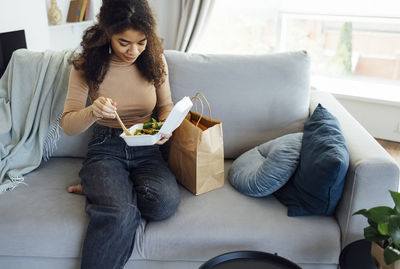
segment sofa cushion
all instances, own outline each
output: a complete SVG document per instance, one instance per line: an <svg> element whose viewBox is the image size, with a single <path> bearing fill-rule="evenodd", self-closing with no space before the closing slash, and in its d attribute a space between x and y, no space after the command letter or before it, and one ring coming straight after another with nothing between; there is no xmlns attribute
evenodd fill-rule
<svg viewBox="0 0 400 269"><path fill-rule="evenodd" d="M240 250L256 250L276 253L297 263L316 263L337 264L337 259L340 253L340 229L334 217L326 216L318 216L291 218L287 217L285 207L273 196L258 198L241 195L229 184L225 184L225 186L207 193L196 196L185 189L181 189L181 203L175 215L164 221L147 223L141 244L136 246L134 253L134 259L144 259L166 261L182 260L191 261L205 261L222 253ZM225 172L231 167L232 161L225 161Z"/></svg>
<svg viewBox="0 0 400 269"><path fill-rule="evenodd" d="M78 174L82 164L82 158L52 158L34 171L26 175L24 182L28 185L20 185L15 190L0 195L0 243L0 256L8 256L54 258L75 258L81 256L81 248L89 218L85 212L85 196L81 195L70 194L66 190L69 185L80 182ZM137 230L139 239L143 228Z"/></svg>
<svg viewBox="0 0 400 269"><path fill-rule="evenodd" d="M165 221L151 222L146 225L143 221L136 233L134 253L131 258L164 261L184 260L189 261L205 261L224 252L244 249L265 251L278 254L300 263L326 263L337 264L340 248L340 232L338 224L333 217L314 216L305 218L288 218L285 213L285 207L272 196L265 198L255 198L241 195L227 183L224 187L196 197L181 186L181 203L175 215ZM0 233L0 256L48 258L79 258L88 218L84 210L85 204L85 196L71 194L66 192L67 186L79 182L78 174L82 160L77 158L53 158L25 177L26 186L20 186L13 191L0 195L0 230L5 232ZM226 171L230 168L231 162L227 162L225 167ZM288 245L287 238L291 238Z"/></svg>
<svg viewBox="0 0 400 269"><path fill-rule="evenodd" d="M302 131L304 123L309 115L309 57L305 51L264 55L212 55L192 54L174 51L165 51L166 60L168 64L172 98L175 103L184 96L193 96L197 90L204 93L211 105L213 118L222 121L224 137L224 153L226 158L234 158L256 146L285 134Z"/></svg>
<svg viewBox="0 0 400 269"><path fill-rule="evenodd" d="M78 173L81 166L82 159L54 158L42 164L37 169L25 176L25 182L27 186L21 185L11 192L5 193L0 196L0 217L0 230L8 232L2 233L0 242L8 242L0 245L0 255L54 257L78 257L87 219L84 209L85 197L67 193L66 188L70 184L79 182Z"/></svg>
<svg viewBox="0 0 400 269"><path fill-rule="evenodd" d="M246 195L257 197L267 196L283 186L288 181L295 171L298 165L302 138L303 133L295 133L293 134L288 134L265 143L252 149L238 157L233 163L229 171L228 175L230 183L240 192Z"/></svg>
<svg viewBox="0 0 400 269"><path fill-rule="evenodd" d="M321 215L332 215L341 197L344 185L345 178L349 164L349 154L348 149L337 119L323 107L319 104L308 121L304 124L304 132L301 151L299 167L294 176L285 186L276 192L277 198L284 204L288 206L288 215L293 216L312 215L316 214Z"/></svg>

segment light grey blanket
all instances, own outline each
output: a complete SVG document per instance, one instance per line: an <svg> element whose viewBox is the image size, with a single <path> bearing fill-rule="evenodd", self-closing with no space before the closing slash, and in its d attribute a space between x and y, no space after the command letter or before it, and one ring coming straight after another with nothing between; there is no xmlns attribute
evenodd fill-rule
<svg viewBox="0 0 400 269"><path fill-rule="evenodd" d="M67 91L71 65L67 62L73 51L69 50L58 52L53 51L37 52L22 49L14 52L7 68L0 82L0 194L6 191L14 189L17 185L23 181L23 175L30 172L39 166L42 160L48 158L54 149L59 135L59 121L61 117Z"/></svg>

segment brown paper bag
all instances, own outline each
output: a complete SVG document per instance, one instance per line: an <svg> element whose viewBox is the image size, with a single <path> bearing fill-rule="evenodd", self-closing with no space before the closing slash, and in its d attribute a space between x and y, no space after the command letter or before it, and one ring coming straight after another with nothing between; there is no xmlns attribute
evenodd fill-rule
<svg viewBox="0 0 400 269"><path fill-rule="evenodd" d="M224 186L224 160L223 143L222 122L211 119L211 109L209 108L210 115L209 119L202 116L203 112L200 114L190 111L180 126L174 132L172 138L168 162L171 170L175 175L178 181L190 191L194 194L198 195L215 189ZM199 98L199 94L196 94L195 99Z"/></svg>

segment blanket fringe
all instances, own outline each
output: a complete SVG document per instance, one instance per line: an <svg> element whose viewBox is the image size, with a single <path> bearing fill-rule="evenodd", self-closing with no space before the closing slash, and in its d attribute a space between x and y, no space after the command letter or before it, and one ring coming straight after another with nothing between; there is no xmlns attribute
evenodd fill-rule
<svg viewBox="0 0 400 269"><path fill-rule="evenodd" d="M4 182L0 184L0 194L10 191L11 191L21 184L28 186L28 184L24 182L23 183L24 179L22 176L17 176L19 177L9 177L11 178L4 181Z"/></svg>
<svg viewBox="0 0 400 269"><path fill-rule="evenodd" d="M51 156L56 149L57 147L57 141L59 140L60 136L59 129L60 123L62 116L62 111L57 117L54 123L50 126L48 134L44 141L43 153L43 157L44 161L48 161Z"/></svg>

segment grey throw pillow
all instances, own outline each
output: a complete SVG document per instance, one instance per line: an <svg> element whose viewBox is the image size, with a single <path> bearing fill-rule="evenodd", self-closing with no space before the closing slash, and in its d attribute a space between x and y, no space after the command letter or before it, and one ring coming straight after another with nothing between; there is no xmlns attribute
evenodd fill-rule
<svg viewBox="0 0 400 269"><path fill-rule="evenodd" d="M240 192L246 195L257 197L262 197L271 194L286 184L293 174L298 166L303 133L293 133L271 140L244 153L234 161L228 173L230 183Z"/></svg>

